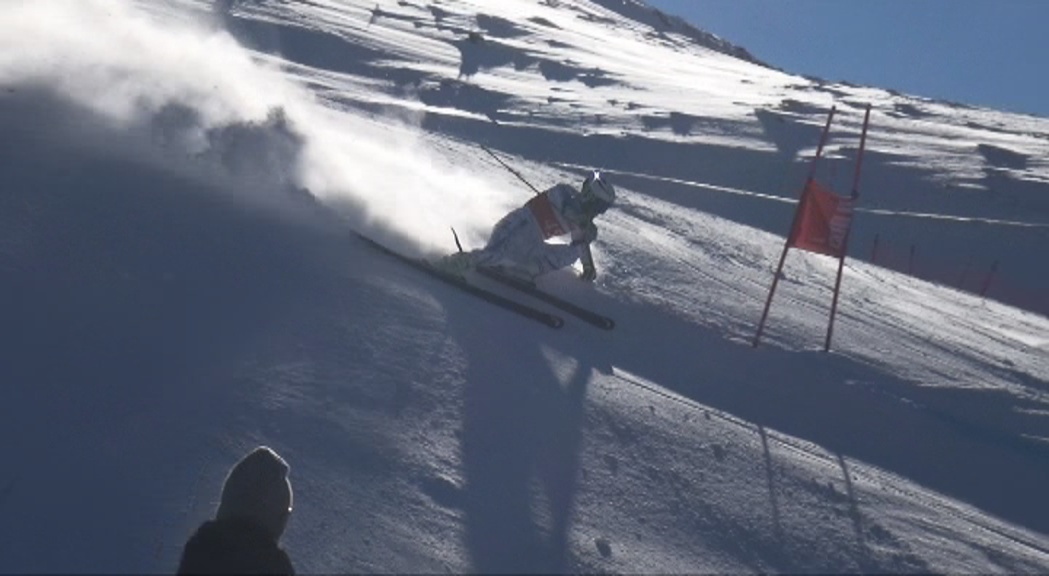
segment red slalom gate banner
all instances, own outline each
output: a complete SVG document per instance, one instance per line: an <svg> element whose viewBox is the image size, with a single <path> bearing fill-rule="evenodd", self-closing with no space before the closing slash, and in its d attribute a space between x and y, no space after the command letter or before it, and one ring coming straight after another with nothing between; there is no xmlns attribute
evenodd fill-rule
<svg viewBox="0 0 1049 576"><path fill-rule="evenodd" d="M841 197L815 181L809 181L804 190L798 208L798 216L788 241L788 246L836 257L844 256L845 240L851 225L854 202L852 198Z"/></svg>
<svg viewBox="0 0 1049 576"><path fill-rule="evenodd" d="M785 243L753 342L755 348L759 344L787 254L791 247L838 258L839 262L824 349L829 352L840 290L844 261L847 250L854 206L857 199L859 182L871 108L869 103L866 108L856 163L851 196L847 198L838 195L815 181L816 168L824 148L836 107L831 108L795 212L789 235Z"/></svg>

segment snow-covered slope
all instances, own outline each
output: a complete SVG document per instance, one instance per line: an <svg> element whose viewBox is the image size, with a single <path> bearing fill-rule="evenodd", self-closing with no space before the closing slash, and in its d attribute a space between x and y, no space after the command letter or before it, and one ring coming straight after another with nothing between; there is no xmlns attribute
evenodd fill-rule
<svg viewBox="0 0 1049 576"><path fill-rule="evenodd" d="M212 513L227 466L256 443L270 444L289 460L297 499L284 543L301 572L887 572L1012 573L1049 571L1049 522L1043 492L1049 472L1049 308L1043 251L1049 231L1049 121L856 86L823 83L769 68L736 47L629 1L506 1L115 2L69 0L0 6L0 317L4 318L0 429L7 465L0 468L0 571L169 571L189 533ZM600 167L618 184L621 202L600 221L597 284L583 286L566 271L541 279L543 287L617 318L617 329L607 333L570 319L560 332L521 320L395 262L353 238L352 228L419 255L447 252L453 225L471 247L482 243L493 221L531 193L479 146L497 151L536 186L578 180L585 169ZM839 111L819 179L847 193L865 104L874 112L832 353L821 352L836 262L813 254L791 254L761 348L750 344L801 182L829 107ZM987 300L974 294L990 279Z"/></svg>

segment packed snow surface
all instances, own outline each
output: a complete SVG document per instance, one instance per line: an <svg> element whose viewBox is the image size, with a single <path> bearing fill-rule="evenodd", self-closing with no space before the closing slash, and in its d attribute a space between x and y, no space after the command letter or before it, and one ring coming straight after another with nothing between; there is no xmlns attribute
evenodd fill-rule
<svg viewBox="0 0 1049 576"><path fill-rule="evenodd" d="M270 445L289 461L296 505L283 542L299 572L600 572L645 573L846 572L1049 573L1049 276L1049 120L794 75L755 60L743 49L633 0L314 0L310 2L50 0L0 6L0 315L3 319L0 497L0 572L171 572L188 535L213 513L228 466L257 444ZM617 329L605 332L571 318L557 331L495 307L371 249L354 230L411 255L433 257L453 250L452 226L468 248L481 246L495 220L533 195L492 153L539 189L600 169L619 189L617 205L598 220L597 281L591 286L566 269L541 278L539 287L616 319ZM792 215L830 109L834 120L814 177L841 194L859 193L830 352L823 351L838 260L810 253L789 252L760 346L751 345ZM872 110L861 175L853 187L861 128L868 103Z"/></svg>

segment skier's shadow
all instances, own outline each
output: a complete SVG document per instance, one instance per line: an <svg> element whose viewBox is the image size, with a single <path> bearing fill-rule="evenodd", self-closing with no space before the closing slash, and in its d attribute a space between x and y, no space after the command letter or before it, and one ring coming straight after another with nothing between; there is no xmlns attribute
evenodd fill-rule
<svg viewBox="0 0 1049 576"><path fill-rule="evenodd" d="M513 339L488 336L471 340L464 406L462 448L465 483L466 542L477 573L511 572L515 573L564 572L568 563L568 532L578 481L584 397L596 359L575 356L576 367L559 376L547 354L561 354L552 347L565 339L550 336L541 327L535 331L513 330ZM536 334L536 338L522 341L520 336ZM558 360L557 366L571 365L571 361Z"/></svg>

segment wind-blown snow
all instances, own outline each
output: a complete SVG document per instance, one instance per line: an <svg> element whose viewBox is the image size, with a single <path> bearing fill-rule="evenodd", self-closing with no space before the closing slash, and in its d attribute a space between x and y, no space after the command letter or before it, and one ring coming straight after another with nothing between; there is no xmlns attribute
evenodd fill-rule
<svg viewBox="0 0 1049 576"><path fill-rule="evenodd" d="M1049 279L1042 257L1049 234L1049 120L801 77L757 63L743 50L630 0L377 1L255 2L54 0L0 6L0 317L4 318L0 436L8 440L0 473L0 572L170 572L190 531L212 514L227 466L256 444L270 444L290 462L296 498L284 544L300 572L605 572L643 573L844 572L1040 573L1049 570L1049 524L1043 487L1049 474ZM616 318L617 330L604 333L571 318L556 332L474 299L371 250L351 235L353 229L419 255L452 251L451 226L469 247L481 246L493 221L532 192L480 147L486 145L537 187L578 180L589 168L603 169L621 191L616 207L599 220L597 283L583 285L566 270L541 279L542 287ZM808 253L790 253L760 348L750 345L798 193L830 106L838 110L818 178L844 195L850 188L866 103L874 108L831 353L821 352L837 261Z"/></svg>

